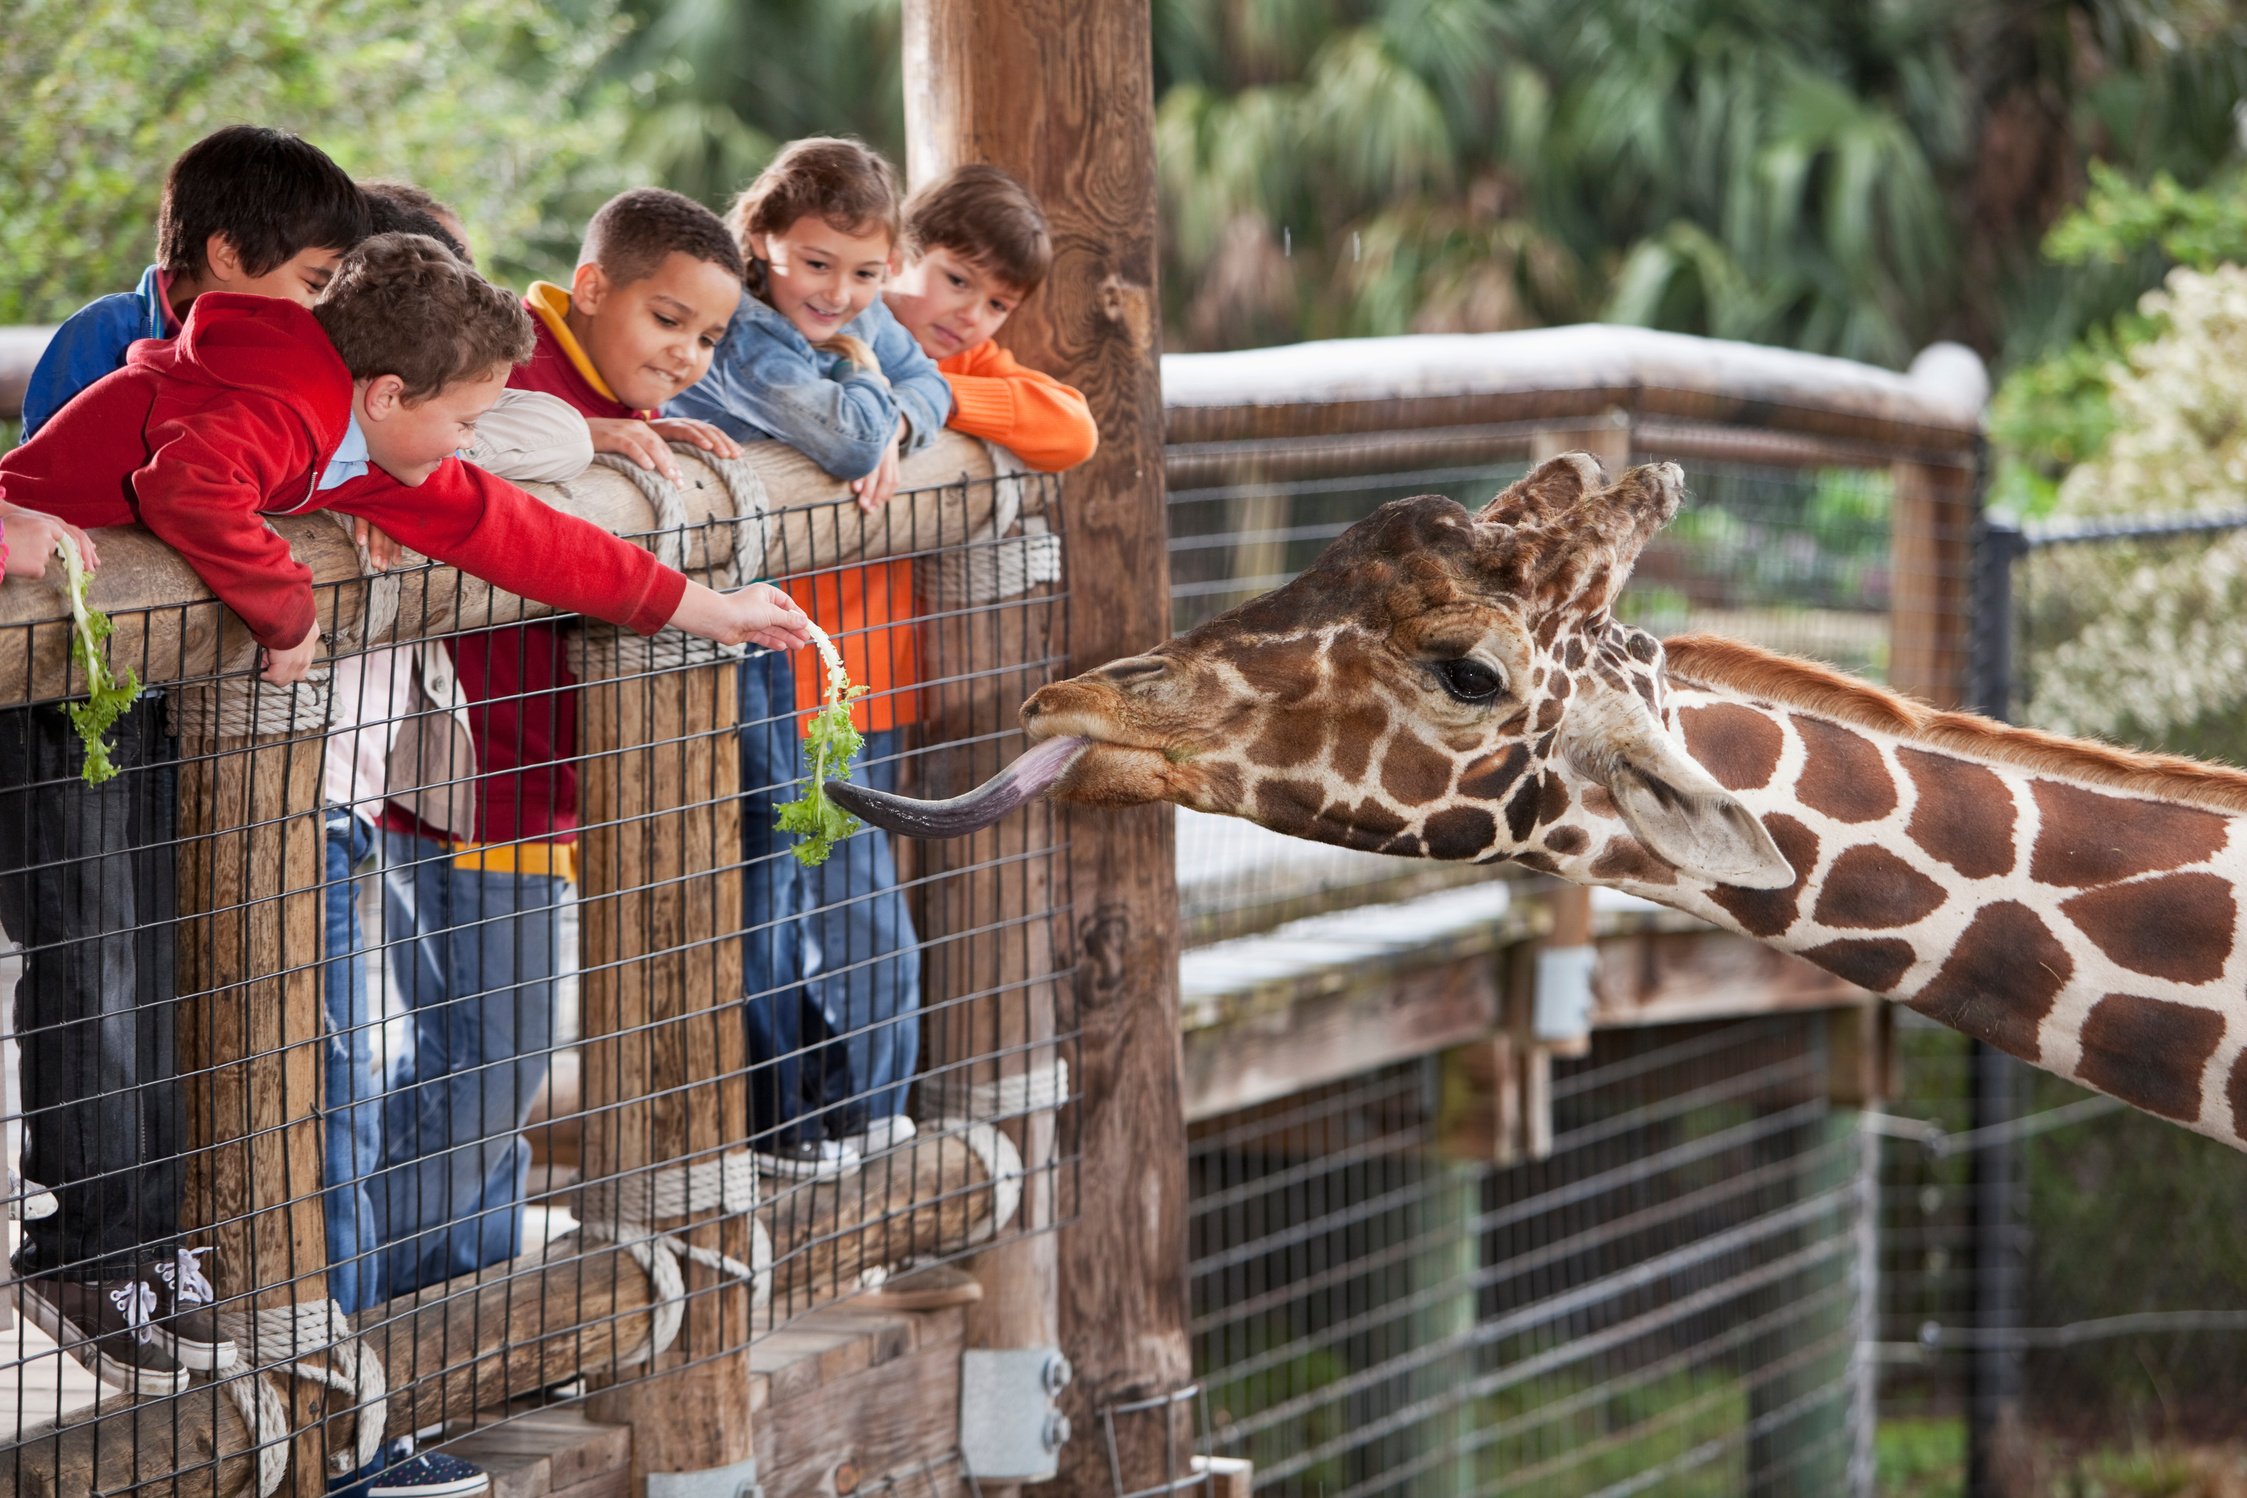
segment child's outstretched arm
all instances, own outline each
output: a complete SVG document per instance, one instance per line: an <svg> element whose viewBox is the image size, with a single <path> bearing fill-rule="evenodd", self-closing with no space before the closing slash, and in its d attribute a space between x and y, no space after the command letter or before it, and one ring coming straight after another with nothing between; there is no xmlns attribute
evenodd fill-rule
<svg viewBox="0 0 2247 1498"><path fill-rule="evenodd" d="M98 567L98 553L89 534L75 525L43 512L16 507L0 500L0 575L33 579L42 578L49 563L57 560L57 538L67 535L74 542L88 571Z"/></svg>
<svg viewBox="0 0 2247 1498"><path fill-rule="evenodd" d="M723 594L690 580L670 621L672 627L726 644L754 643L781 651L811 644L807 618L793 598L769 584L757 583L731 594Z"/></svg>

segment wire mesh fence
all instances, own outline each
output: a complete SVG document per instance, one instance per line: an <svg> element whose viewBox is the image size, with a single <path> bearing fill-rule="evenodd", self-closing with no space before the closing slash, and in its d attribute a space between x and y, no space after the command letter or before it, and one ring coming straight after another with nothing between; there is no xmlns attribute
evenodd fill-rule
<svg viewBox="0 0 2247 1498"><path fill-rule="evenodd" d="M1078 1151L1065 1078L1075 1054L1065 850L1044 807L957 848L909 849L862 829L807 866L773 821L811 772L803 729L826 675L816 658L636 638L589 620L525 619L516 600L419 564L319 586L333 668L303 688L257 687L242 627L208 599L114 609L109 659L151 687L105 732L113 776L96 784L68 704L88 689L55 608L0 631L0 897L0 985L14 990L4 1117L18 1166L8 1196L17 1317L0 1358L0 1463L14 1492L89 1492L162 1479L176 1493L317 1491L326 1478L401 1457L393 1437L444 1438L552 1403L605 1398L654 1372L728 1360L809 1310L1070 1216ZM857 778L936 795L1020 751L1013 707L1063 662L1059 485L1005 472L907 493L872 517L846 499L690 524L649 541L713 586L772 576L831 627L856 684Z"/></svg>
<svg viewBox="0 0 2247 1498"><path fill-rule="evenodd" d="M1589 1057L1556 1068L1551 1155L1502 1168L1448 1157L1440 1134L1434 1061L1395 1066L1197 1127L1192 1140L1193 1336L1220 1450L1255 1457L1258 1491L1329 1495L1420 1494L1831 1493L1849 1490L1869 1454L1869 1366L1859 1354L1860 1318L1869 1310L1871 1181L1856 1114L1826 1099L1826 1030L1809 1017L1782 1017L1600 1035Z"/></svg>

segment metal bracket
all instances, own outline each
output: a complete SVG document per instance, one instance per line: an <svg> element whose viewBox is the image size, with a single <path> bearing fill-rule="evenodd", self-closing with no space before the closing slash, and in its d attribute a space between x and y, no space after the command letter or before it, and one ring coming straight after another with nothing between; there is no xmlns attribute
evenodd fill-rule
<svg viewBox="0 0 2247 1498"><path fill-rule="evenodd" d="M751 1458L725 1467L682 1472L648 1473L645 1480L645 1498L763 1498L763 1491L757 1480L756 1461Z"/></svg>
<svg viewBox="0 0 2247 1498"><path fill-rule="evenodd" d="M1047 1481L1058 1474L1058 1453L1071 1437L1070 1423L1055 1402L1074 1374L1068 1361L1058 1348L964 1350L961 1356L960 1389L960 1447L966 1471L972 1478L1030 1482Z"/></svg>
<svg viewBox="0 0 2247 1498"><path fill-rule="evenodd" d="M1596 966L1596 949L1589 945L1540 948L1536 955L1533 1032L1539 1042L1560 1042L1581 1038L1589 1033L1594 1002L1593 977Z"/></svg>

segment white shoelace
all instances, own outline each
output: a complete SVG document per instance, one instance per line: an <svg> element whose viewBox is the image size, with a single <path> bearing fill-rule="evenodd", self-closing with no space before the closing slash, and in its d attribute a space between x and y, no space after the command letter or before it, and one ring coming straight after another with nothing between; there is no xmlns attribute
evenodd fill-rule
<svg viewBox="0 0 2247 1498"><path fill-rule="evenodd" d="M108 1297L120 1312L138 1342L145 1344L151 1340L153 1333L153 1318L156 1307L155 1289L142 1281L135 1280L108 1292Z"/></svg>
<svg viewBox="0 0 2247 1498"><path fill-rule="evenodd" d="M208 1247L194 1249L184 1248L177 1249L174 1263L156 1263L154 1270L172 1290L176 1306L214 1304L216 1297L214 1288L199 1268L201 1257L211 1251Z"/></svg>

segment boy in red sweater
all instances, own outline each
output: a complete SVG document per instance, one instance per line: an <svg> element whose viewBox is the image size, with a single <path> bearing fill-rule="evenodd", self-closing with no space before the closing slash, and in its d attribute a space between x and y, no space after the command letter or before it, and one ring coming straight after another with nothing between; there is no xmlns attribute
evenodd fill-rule
<svg viewBox="0 0 2247 1498"><path fill-rule="evenodd" d="M387 1294L396 1295L510 1257L520 1249L520 1207L530 1158L519 1127L546 1073L562 909L570 897L578 835L577 700L561 627L540 623L459 635L449 644L474 750L473 825L456 833L427 824L394 799L382 814L386 933L400 982L417 1016L413 1059L389 1100L385 1121L386 1176L373 1194ZM670 440L737 457L736 444L703 422L654 420L654 408L701 376L740 296L740 259L723 225L706 209L675 193L646 188L619 195L594 216L570 287L537 282L521 304L533 336L529 358L507 373L517 399L557 398L582 418L595 446L677 479Z"/></svg>
<svg viewBox="0 0 2247 1498"><path fill-rule="evenodd" d="M667 624L715 639L790 648L807 640L800 610L779 591L762 585L728 596L697 584L595 526L561 514L452 456L475 440L475 421L503 390L510 368L533 351L530 319L511 296L485 283L441 246L416 234L371 238L348 256L313 311L277 299L210 293L198 298L177 341L136 345L125 366L73 399L31 442L0 457L0 506L38 509L87 527L140 522L176 548L258 639L268 682L303 680L318 642L311 576L263 517L329 507L368 520L407 546L537 600L651 633ZM88 814L81 801L101 791L65 778L6 813L10 829L20 809L34 853L47 826ZM130 1357L131 1329L91 1325L73 1290L77 1337ZM142 911L138 927L163 931L161 918ZM57 1075L68 1074L65 1056L46 1059Z"/></svg>

